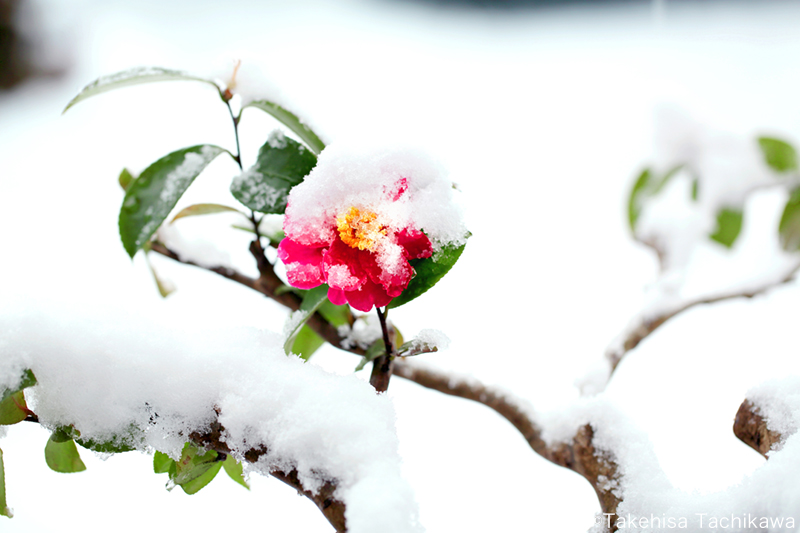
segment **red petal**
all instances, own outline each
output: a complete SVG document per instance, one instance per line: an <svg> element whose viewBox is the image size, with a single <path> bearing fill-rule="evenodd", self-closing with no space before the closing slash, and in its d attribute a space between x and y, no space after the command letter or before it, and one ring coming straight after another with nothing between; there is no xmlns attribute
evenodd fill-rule
<svg viewBox="0 0 800 533"><path fill-rule="evenodd" d="M336 305L343 305L347 303L344 291L337 289L329 287L328 294L328 298L330 302Z"/></svg>
<svg viewBox="0 0 800 533"><path fill-rule="evenodd" d="M345 291L345 297L352 307L363 312L369 312L374 306L383 307L389 304L392 299L380 285L368 280L360 290L354 291Z"/></svg>
<svg viewBox="0 0 800 533"><path fill-rule="evenodd" d="M426 235L421 231L411 228L406 228L396 234L395 237L397 243L404 248L404 252L406 259L411 259L426 258L432 256L432 244Z"/></svg>
<svg viewBox="0 0 800 533"><path fill-rule="evenodd" d="M323 268L327 282L330 286L347 291L359 289L368 279L367 272L361 267L361 258L364 254L369 255L369 253L346 245L337 237L323 256Z"/></svg>
<svg viewBox="0 0 800 533"><path fill-rule="evenodd" d="M392 202L399 200L402 196L408 189L408 181L406 177L402 177L396 181L391 190L387 191L387 195Z"/></svg>

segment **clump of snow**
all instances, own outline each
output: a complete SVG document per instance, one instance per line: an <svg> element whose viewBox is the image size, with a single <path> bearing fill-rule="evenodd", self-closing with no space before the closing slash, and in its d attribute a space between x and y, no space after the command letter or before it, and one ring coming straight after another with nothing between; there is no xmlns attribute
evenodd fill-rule
<svg viewBox="0 0 800 533"><path fill-rule="evenodd" d="M593 443L598 454L611 459L617 464L617 478L602 480L606 487L623 500L617 510L620 520L617 524L620 530L645 533L665 533L677 530L747 532L756 531L782 532L795 531L800 522L800 488L794 481L795 476L786 473L800 473L800 439L795 433L788 437L782 450L772 453L768 461L740 483L721 491L705 494L689 493L673 487L659 464L648 437L627 419L613 403L603 396L582 400L564 411L537 417L544 427L543 437L548 444L570 441L581 426L589 423L594 431ZM790 404L797 409L797 378L779 384L771 383L750 392L761 403L766 397L792 389ZM604 521L611 518L607 515L598 515L600 523L591 531L604 532ZM779 420L788 412L780 408ZM705 453L699 442L697 454Z"/></svg>
<svg viewBox="0 0 800 533"><path fill-rule="evenodd" d="M354 376L337 376L283 353L279 335L250 328L225 331L170 315L138 316L110 307L83 308L75 304L42 303L4 298L0 310L0 383L11 387L18 381L21 369L31 368L39 383L30 390L30 405L46 428L73 424L85 440L127 442L142 450L157 450L177 458L189 432L206 429L217 415L225 430L224 439L237 458L250 448L264 446L268 451L253 468L265 474L275 468L296 469L303 484L312 490L328 479L337 481L336 497L345 501L350 532L419 532L416 503L406 482L401 478L394 410L387 396L377 396L371 387Z"/></svg>
<svg viewBox="0 0 800 533"><path fill-rule="evenodd" d="M287 144L286 138L283 131L280 129L274 129L269 135L267 139L267 143L271 147L275 149L282 149L286 148Z"/></svg>
<svg viewBox="0 0 800 533"><path fill-rule="evenodd" d="M447 244L464 244L468 234L452 183L441 165L420 151L412 149L390 149L367 147L352 147L345 144L330 145L320 154L317 165L301 184L292 189L286 213L285 231L301 244L310 245L322 242L329 242L334 238L335 221L353 207L377 215L380 226L396 231L406 228L420 229L425 232L436 250ZM392 265L391 258L378 258L379 264ZM387 246L386 253L399 252Z"/></svg>
<svg viewBox="0 0 800 533"><path fill-rule="evenodd" d="M233 267L233 263L229 253L221 249L208 240L200 237L189 237L183 233L177 224L164 224L157 230L155 238L180 256L182 260L191 262L204 267Z"/></svg>
<svg viewBox="0 0 800 533"><path fill-rule="evenodd" d="M357 347L366 349L377 340L382 338L382 331L379 320L372 315L362 315L356 320L352 326L346 324L338 327L338 331L339 335L342 339L341 344L346 349ZM387 321L387 326L391 326L391 321Z"/></svg>
<svg viewBox="0 0 800 533"><path fill-rule="evenodd" d="M789 376L784 378L771 380L749 390L746 396L758 409L770 429L778 432L785 438L796 433L800 422L800 376Z"/></svg>

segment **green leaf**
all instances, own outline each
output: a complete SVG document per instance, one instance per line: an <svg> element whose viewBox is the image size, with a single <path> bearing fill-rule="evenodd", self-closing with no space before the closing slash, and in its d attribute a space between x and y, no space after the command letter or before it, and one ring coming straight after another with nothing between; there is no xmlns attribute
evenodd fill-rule
<svg viewBox="0 0 800 533"><path fill-rule="evenodd" d="M175 287L170 281L166 279L162 279L157 272L148 258L147 261L148 266L155 282L160 295L162 298L166 298L175 291ZM148 257L149 253L145 255Z"/></svg>
<svg viewBox="0 0 800 533"><path fill-rule="evenodd" d="M683 165L679 165L672 168L661 177L659 179L650 168L645 168L636 179L630 193L628 203L628 220L631 231L635 231L635 227L646 199L656 195L663 190L667 184L683 167Z"/></svg>
<svg viewBox="0 0 800 533"><path fill-rule="evenodd" d="M223 466L227 474L236 482L248 490L250 490L250 487L244 477L242 464L238 462L229 454L223 464Z"/></svg>
<svg viewBox="0 0 800 533"><path fill-rule="evenodd" d="M181 457L176 463L176 469L174 475L170 473L171 481L180 486L188 494L194 494L203 488L215 477L222 465L222 461L219 461L217 452L210 450L204 452L192 444L188 443L184 447Z"/></svg>
<svg viewBox="0 0 800 533"><path fill-rule="evenodd" d="M319 154L325 147L324 143L320 140L318 136L300 120L297 116L280 106L272 102L265 100L258 100L249 103L245 107L254 107L266 112L285 125L301 139L315 154Z"/></svg>
<svg viewBox="0 0 800 533"><path fill-rule="evenodd" d="M12 394L0 403L0 425L12 425L25 420L28 414L24 393L22 390Z"/></svg>
<svg viewBox="0 0 800 533"><path fill-rule="evenodd" d="M69 426L60 426L54 429L51 434L50 438L53 442L60 443L66 442L80 436L80 432L71 425Z"/></svg>
<svg viewBox="0 0 800 533"><path fill-rule="evenodd" d="M185 493L191 495L197 493L214 479L220 470L223 464L223 461L217 461L210 464L208 469L204 470L201 474L191 480L176 484L180 485Z"/></svg>
<svg viewBox="0 0 800 533"><path fill-rule="evenodd" d="M406 304L424 293L436 284L453 266L457 262L465 247L466 243L459 246L453 245L445 246L430 258L409 260L409 262L415 271L415 275L401 295L391 301L388 307L393 308Z"/></svg>
<svg viewBox="0 0 800 533"><path fill-rule="evenodd" d="M169 473L172 467L175 465L175 461L168 456L168 455L158 451L156 451L153 458L153 464L154 472L158 474L161 473Z"/></svg>
<svg viewBox="0 0 800 533"><path fill-rule="evenodd" d="M743 219L743 212L739 210L727 208L723 208L717 214L717 228L709 237L713 240L729 248L733 246L741 231Z"/></svg>
<svg viewBox="0 0 800 533"><path fill-rule="evenodd" d="M108 454L129 452L137 449L136 442L142 443L141 431L135 425L131 424L125 434L118 435L114 435L104 440L88 439L81 439L79 434L73 438L80 446L98 453Z"/></svg>
<svg viewBox="0 0 800 533"><path fill-rule="evenodd" d="M791 194L785 205L779 224L779 229L780 241L783 249L790 252L794 252L800 250L800 188L796 188Z"/></svg>
<svg viewBox="0 0 800 533"><path fill-rule="evenodd" d="M118 178L118 182L121 187L126 192L130 185L135 179L135 178L132 174L127 168L123 168Z"/></svg>
<svg viewBox="0 0 800 533"><path fill-rule="evenodd" d="M0 515L5 516L9 518L13 517L13 514L7 505L5 483L4 463L2 450L0 448Z"/></svg>
<svg viewBox="0 0 800 533"><path fill-rule="evenodd" d="M220 204L208 203L202 203L200 204L193 204L183 209L174 216L170 223L171 224L177 220L185 217L212 214L223 212L235 212L243 214L238 209Z"/></svg>
<svg viewBox="0 0 800 533"><path fill-rule="evenodd" d="M298 332L292 345L290 352L295 354L304 360L308 361L313 354L325 343L324 339L314 332L306 323Z"/></svg>
<svg viewBox="0 0 800 533"><path fill-rule="evenodd" d="M0 401L4 401L12 395L26 388L36 385L37 381L33 373L30 369L25 369L20 377L19 385L13 388L3 389L0 395Z"/></svg>
<svg viewBox="0 0 800 533"><path fill-rule="evenodd" d="M386 350L383 339L381 338L372 343L363 357L355 369L355 371L359 371L363 369L369 362L385 354Z"/></svg>
<svg viewBox="0 0 800 533"><path fill-rule="evenodd" d="M166 218L185 191L210 162L225 150L215 145L198 145L170 153L149 166L130 186L126 192L119 216L119 229L122 242L126 250L131 257L147 242Z"/></svg>
<svg viewBox="0 0 800 533"><path fill-rule="evenodd" d="M303 313L302 317L287 334L286 340L284 344L284 350L286 354L292 353L292 349L296 337L303 326L314 313L327 299L328 286L324 284L315 288L305 291L300 307L298 312Z"/></svg>
<svg viewBox="0 0 800 533"><path fill-rule="evenodd" d="M92 96L116 89L141 84L163 81L175 81L179 80L198 81L210 84L219 92L219 88L213 80L190 75L180 71L155 67L139 67L100 77L83 88L66 106L62 114L78 103Z"/></svg>
<svg viewBox="0 0 800 533"><path fill-rule="evenodd" d="M230 190L234 197L243 204L254 211L270 214L281 214L285 212L287 198L290 190L303 181L316 164L316 155L289 137L271 137L260 149L256 163L233 180Z"/></svg>
<svg viewBox="0 0 800 533"><path fill-rule="evenodd" d="M635 230L636 223L641 212L642 206L642 194L648 185L650 180L651 172L650 168L645 168L640 174L634 184L629 195L628 208L628 218L631 231Z"/></svg>
<svg viewBox="0 0 800 533"><path fill-rule="evenodd" d="M692 201L697 201L699 193L699 179L695 177L692 181L691 196Z"/></svg>
<svg viewBox="0 0 800 533"><path fill-rule="evenodd" d="M56 472L67 473L79 472L87 469L81 459L74 441L70 440L62 442L57 442L50 437L45 448L45 457L47 465Z"/></svg>
<svg viewBox="0 0 800 533"><path fill-rule="evenodd" d="M348 304L336 305L326 299L321 305L318 310L319 314L334 327L349 325L352 318L352 313Z"/></svg>
<svg viewBox="0 0 800 533"><path fill-rule="evenodd" d="M797 170L797 153L794 147L782 140L768 137L759 137L758 142L764 155L766 163L774 170L781 173Z"/></svg>

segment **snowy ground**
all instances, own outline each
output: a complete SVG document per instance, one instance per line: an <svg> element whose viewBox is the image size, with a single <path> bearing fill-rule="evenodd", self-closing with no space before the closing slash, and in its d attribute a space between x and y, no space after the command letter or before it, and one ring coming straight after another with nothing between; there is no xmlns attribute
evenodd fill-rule
<svg viewBox="0 0 800 533"><path fill-rule="evenodd" d="M651 152L654 107L663 102L677 103L705 122L736 132L773 134L800 140L797 8L786 4L673 6L668 1L656 15L649 6L583 11L480 12L443 10L385 1L227 2L139 2L132 4L86 0L74 3L40 2L52 28L59 57L72 62L66 79L28 84L0 97L0 227L4 228L0 294L21 293L34 300L68 302L80 313L102 299L146 313L152 306L207 324L258 326L280 332L285 315L263 299L204 273L160 261L156 265L179 289L162 302L141 257L131 263L118 241L116 219L122 195L115 178L123 166L139 171L168 151L202 142L232 145L226 112L209 89L180 82L133 88L97 97L60 116L61 109L84 84L100 75L139 65L157 65L225 76L234 59L243 58L242 72L255 65L330 140L360 135L414 140L442 160L463 192L473 237L456 269L422 301L391 313L406 337L424 328L441 329L453 340L448 351L426 356L427 361L507 388L546 412L578 396L573 385L641 306L643 289L656 278L656 260L629 238L625 216L626 191ZM672 483L687 491L716 491L740 481L764 461L732 436L731 421L746 391L764 380L798 372L796 287L794 283L751 301L732 301L690 311L654 334L623 363L606 394L651 437L657 457ZM590 527L599 508L586 481L537 457L507 422L485 408L432 393L397 379L391 386L406 475L419 500L423 523L429 531L583 531ZM255 528L260 531L326 531L327 525L311 503L273 479L254 477L250 494L222 477L194 497L163 490L164 478L151 473L151 458L132 452L101 461L84 452L87 472L63 476L49 471L42 458L46 431L20 424L2 440L9 502L17 515L1 527L10 532L158 528ZM243 120L243 155L250 158L274 125L253 110ZM218 164L186 201L204 201L226 188L231 169ZM353 357L330 350L319 354L314 363L345 374L357 364ZM232 260L246 265L246 237L237 240Z"/></svg>

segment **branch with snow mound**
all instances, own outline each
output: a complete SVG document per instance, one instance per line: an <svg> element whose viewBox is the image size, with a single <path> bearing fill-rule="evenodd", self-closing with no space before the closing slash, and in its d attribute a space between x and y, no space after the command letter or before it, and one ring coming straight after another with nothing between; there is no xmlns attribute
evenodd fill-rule
<svg viewBox="0 0 800 533"><path fill-rule="evenodd" d="M249 470L274 475L313 499L338 531L406 533L420 531L414 494L401 476L394 412L388 397L376 395L371 387L354 376L336 376L283 353L279 335L247 328L227 332L181 322L179 317L165 316L154 319L127 315L114 308L77 311L66 306L6 302L0 310L0 383L12 384L22 368L32 369L39 383L30 390L29 404L43 426L52 429L72 425L84 440L124 444L148 452L155 450L177 458L187 440L252 463Z"/></svg>

